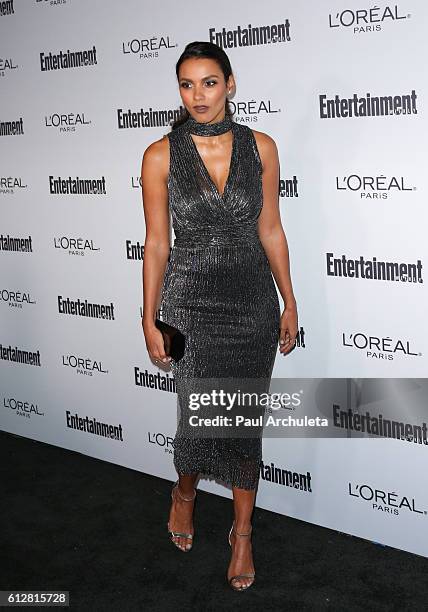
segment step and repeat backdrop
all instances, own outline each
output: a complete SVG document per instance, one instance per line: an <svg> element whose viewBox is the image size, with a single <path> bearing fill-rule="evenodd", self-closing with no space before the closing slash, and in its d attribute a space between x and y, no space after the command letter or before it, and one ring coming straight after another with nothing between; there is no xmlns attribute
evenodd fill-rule
<svg viewBox="0 0 428 612"><path fill-rule="evenodd" d="M250 2L218 0L213 11L202 11L199 3L81 0L0 0L0 356L1 390L0 427L5 431L49 443L174 481L171 443L175 432L177 395L172 374L149 360L141 327L142 281L145 233L140 174L145 147L168 132L181 107L174 65L188 41L209 40L223 47L231 60L238 89L231 101L235 120L274 137L280 154L279 205L289 245L292 279L299 312L299 332L295 349L285 357L278 352L271 387L288 393L291 401L272 411L272 426L266 431L257 506L428 557L428 525L426 397L428 364L426 315L427 213L425 194L428 126L426 73L428 8L423 0L402 0L397 3L331 0ZM231 490L205 477L199 487L230 498Z"/></svg>

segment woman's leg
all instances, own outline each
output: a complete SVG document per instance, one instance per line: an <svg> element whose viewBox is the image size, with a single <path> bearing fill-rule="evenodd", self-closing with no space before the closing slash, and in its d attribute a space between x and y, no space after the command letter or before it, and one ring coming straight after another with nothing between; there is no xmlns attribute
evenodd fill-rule
<svg viewBox="0 0 428 612"><path fill-rule="evenodd" d="M228 578L241 574L254 573L254 568L252 554L251 537L242 537L236 536L234 532L243 533L248 534L251 529L251 518L254 506L256 490L247 490L234 487L233 492L235 527L231 535L232 555L228 571ZM234 585L238 587L250 585L254 580L251 578L243 578L240 580L235 580Z"/></svg>
<svg viewBox="0 0 428 612"><path fill-rule="evenodd" d="M193 513L194 501L185 501L181 498L191 499L194 495L194 487L199 473L189 475L180 475L178 485L179 491L174 490L169 519L169 526L171 531L185 533L193 534ZM181 549L188 549L191 547L191 540L183 537L173 537L172 540L178 544Z"/></svg>

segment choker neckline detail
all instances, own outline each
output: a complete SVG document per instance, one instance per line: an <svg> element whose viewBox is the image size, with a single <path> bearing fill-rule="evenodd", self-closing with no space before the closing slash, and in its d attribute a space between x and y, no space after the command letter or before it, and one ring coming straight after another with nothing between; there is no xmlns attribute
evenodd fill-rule
<svg viewBox="0 0 428 612"><path fill-rule="evenodd" d="M232 127L233 122L230 115L226 113L224 119L220 121L213 123L201 123L197 121L190 115L186 123L186 124L190 133L200 136L213 136L222 134L230 130Z"/></svg>

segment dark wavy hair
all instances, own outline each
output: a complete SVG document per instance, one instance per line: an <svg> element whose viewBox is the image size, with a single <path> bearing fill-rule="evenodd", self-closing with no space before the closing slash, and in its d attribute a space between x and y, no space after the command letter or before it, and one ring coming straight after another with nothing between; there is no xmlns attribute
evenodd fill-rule
<svg viewBox="0 0 428 612"><path fill-rule="evenodd" d="M189 58L205 58L212 59L217 62L223 73L225 81L226 83L232 72L231 64L228 57L224 50L214 43L201 41L195 41L187 44L183 52L176 63L176 72L177 80L179 80L179 68L184 61ZM172 123L171 128L173 130L177 128L185 122L190 116L188 110L184 109L180 116ZM226 114L232 115L232 110L227 99L226 98L225 109Z"/></svg>

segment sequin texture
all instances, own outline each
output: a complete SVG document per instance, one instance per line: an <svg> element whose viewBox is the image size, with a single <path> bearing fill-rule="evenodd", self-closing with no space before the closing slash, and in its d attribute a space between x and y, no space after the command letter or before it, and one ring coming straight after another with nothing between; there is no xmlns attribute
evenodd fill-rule
<svg viewBox="0 0 428 612"><path fill-rule="evenodd" d="M177 389L178 425L173 443L175 468L179 474L202 473L232 486L247 489L255 489L258 483L260 462L262 458L262 435L246 438L221 438L216 431L212 437L195 437L188 421L188 396L196 380L207 381L214 378L259 379L267 393L278 344L280 316L279 302L268 259L258 235L257 224L263 203L262 166L254 135L248 126L231 121L233 141L229 173L223 194L218 191L193 141L188 121L169 133L170 166L168 179L169 207L176 236L164 277L161 300L161 318L179 329L186 335L186 355L178 362L170 362Z"/></svg>

